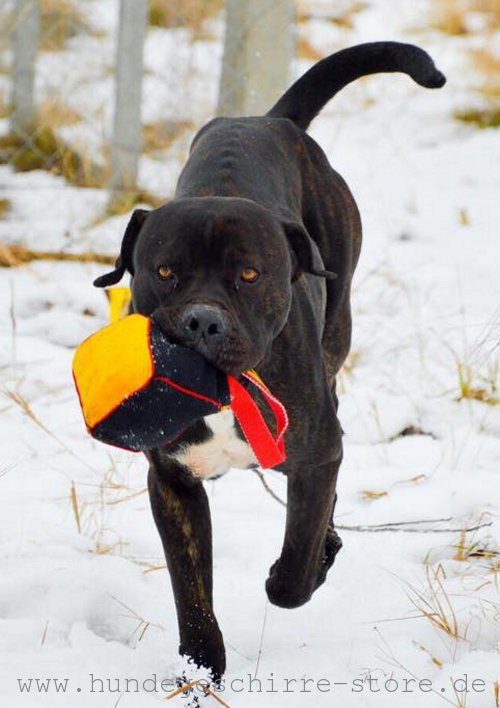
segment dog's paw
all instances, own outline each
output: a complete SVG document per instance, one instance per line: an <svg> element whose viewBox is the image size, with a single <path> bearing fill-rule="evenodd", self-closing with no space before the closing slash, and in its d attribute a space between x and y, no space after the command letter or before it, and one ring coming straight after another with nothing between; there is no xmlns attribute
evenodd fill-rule
<svg viewBox="0 0 500 708"><path fill-rule="evenodd" d="M342 541L332 526L329 526L325 540L323 554L316 573L308 577L301 577L297 570L289 566L287 569L279 558L271 567L269 576L266 582L266 592L270 602L280 607L290 609L302 606L309 601L315 590L323 584L339 550L342 546Z"/></svg>
<svg viewBox="0 0 500 708"><path fill-rule="evenodd" d="M293 575L282 570L279 559L273 565L270 570L270 574L266 582L265 587L268 598L271 603L277 606L287 609L292 609L300 606L306 603L310 598L314 590L300 587L293 579Z"/></svg>

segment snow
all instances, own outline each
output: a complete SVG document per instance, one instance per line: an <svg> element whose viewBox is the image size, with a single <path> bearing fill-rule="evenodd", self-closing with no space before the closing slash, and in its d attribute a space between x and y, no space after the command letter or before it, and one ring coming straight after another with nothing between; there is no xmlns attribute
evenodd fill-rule
<svg viewBox="0 0 500 708"><path fill-rule="evenodd" d="M348 88L325 109L310 131L351 187L364 219L364 243L353 291L354 336L349 365L340 377L340 418L346 434L336 519L343 526L449 519L410 526L417 533L340 531L345 544L325 584L305 607L290 612L268 604L263 581L281 546L285 513L252 472L238 470L207 486L213 512L216 610L225 639L229 666L222 698L232 706L255 706L430 707L461 704L450 682L467 676L469 708L489 708L495 704L493 683L500 679L499 561L500 407L459 396L459 366L470 367L472 386L498 393L500 317L498 293L499 144L496 132L462 125L451 118L455 109L476 104L475 77L466 60L468 47L477 45L477 37L449 38L428 28L429 3L402 1L374 0L353 16L352 30L325 20L330 3L310 2L315 16L306 23L312 44L324 53L362 41L385 38L416 42L430 51L449 81L442 91L427 91L401 76L372 77ZM195 669L178 659L175 609L161 546L148 505L144 458L102 446L86 436L70 374L74 346L107 321L107 299L90 284L104 269L97 265L39 262L0 272L0 408L1 412L0 515L0 696L8 708L76 706L154 707L167 693L149 689L182 673L193 678ZM68 187L61 178L38 172L21 174L0 166L0 184L12 207L0 224L0 240L36 248L117 252L127 216L100 221L106 202L105 192ZM201 126L215 105L222 32L221 22L211 22L213 37L193 43L183 30L150 32L146 49L147 80L144 120L191 119ZM87 11L102 35L77 39L64 51L41 58L39 92L57 91L88 119L72 133L99 149L109 134L115 0L91 1ZM141 186L170 197L191 136L185 135L167 151L164 162L142 158ZM68 679L67 693L20 691L17 679ZM122 680L118 692L91 692L91 679ZM270 471L265 478L281 499L286 497L286 480ZM460 532L425 533L430 530L489 524L465 535L466 554ZM140 692L125 692L125 678L139 680ZM367 675L378 680L379 693L358 681ZM450 625L450 635L435 626L440 614ZM71 503L72 488L79 510L78 521ZM263 690L248 681L257 674ZM433 623L422 611L436 612ZM421 433L401 436L410 427ZM308 66L300 60L296 74Z"/></svg>

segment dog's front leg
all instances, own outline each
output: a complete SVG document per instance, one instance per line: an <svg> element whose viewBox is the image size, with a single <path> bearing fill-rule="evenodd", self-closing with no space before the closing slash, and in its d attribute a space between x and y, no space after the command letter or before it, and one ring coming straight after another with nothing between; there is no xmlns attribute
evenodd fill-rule
<svg viewBox="0 0 500 708"><path fill-rule="evenodd" d="M210 513L207 496L202 483L192 476L190 472L157 450L147 454L150 462L148 485L153 514L162 542L172 583L176 606L180 638L180 653L193 659L196 664L211 669L214 680L218 680L225 671L225 651L222 637L213 610L212 587L212 537Z"/></svg>
<svg viewBox="0 0 500 708"><path fill-rule="evenodd" d="M318 466L298 465L288 471L288 498L285 536L281 556L271 568L269 577L266 583L266 591L271 602L281 607L290 608L301 606L308 601L314 592L323 582L342 544L333 527L333 511L336 499L335 487L341 459L341 448L339 447L338 458L329 462Z"/></svg>

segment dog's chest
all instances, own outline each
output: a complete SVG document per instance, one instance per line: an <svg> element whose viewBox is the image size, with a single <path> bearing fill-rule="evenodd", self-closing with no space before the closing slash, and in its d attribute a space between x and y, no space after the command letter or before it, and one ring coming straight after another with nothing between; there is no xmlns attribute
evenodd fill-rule
<svg viewBox="0 0 500 708"><path fill-rule="evenodd" d="M257 462L253 452L248 443L237 436L232 412L228 409L217 414L206 417L204 421L212 434L210 438L204 442L189 444L185 446L175 454L175 459L190 469L193 474L201 479L208 479L225 473L231 468L247 468Z"/></svg>

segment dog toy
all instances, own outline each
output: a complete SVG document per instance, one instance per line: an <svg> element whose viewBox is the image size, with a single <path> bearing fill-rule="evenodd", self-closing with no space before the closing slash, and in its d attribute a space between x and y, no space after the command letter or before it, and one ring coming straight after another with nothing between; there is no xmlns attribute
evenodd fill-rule
<svg viewBox="0 0 500 708"><path fill-rule="evenodd" d="M269 430L256 403L247 389L238 379L215 368L201 354L171 342L152 319L134 313L103 328L82 342L76 351L73 363L73 375L87 429L93 437L105 443L136 452L168 444L179 438L184 430L196 420L228 408L232 410L261 467L272 468L285 460L284 435L289 422L284 405L274 397L254 371L245 372L242 377L261 392L274 415L276 423L276 436Z"/></svg>

